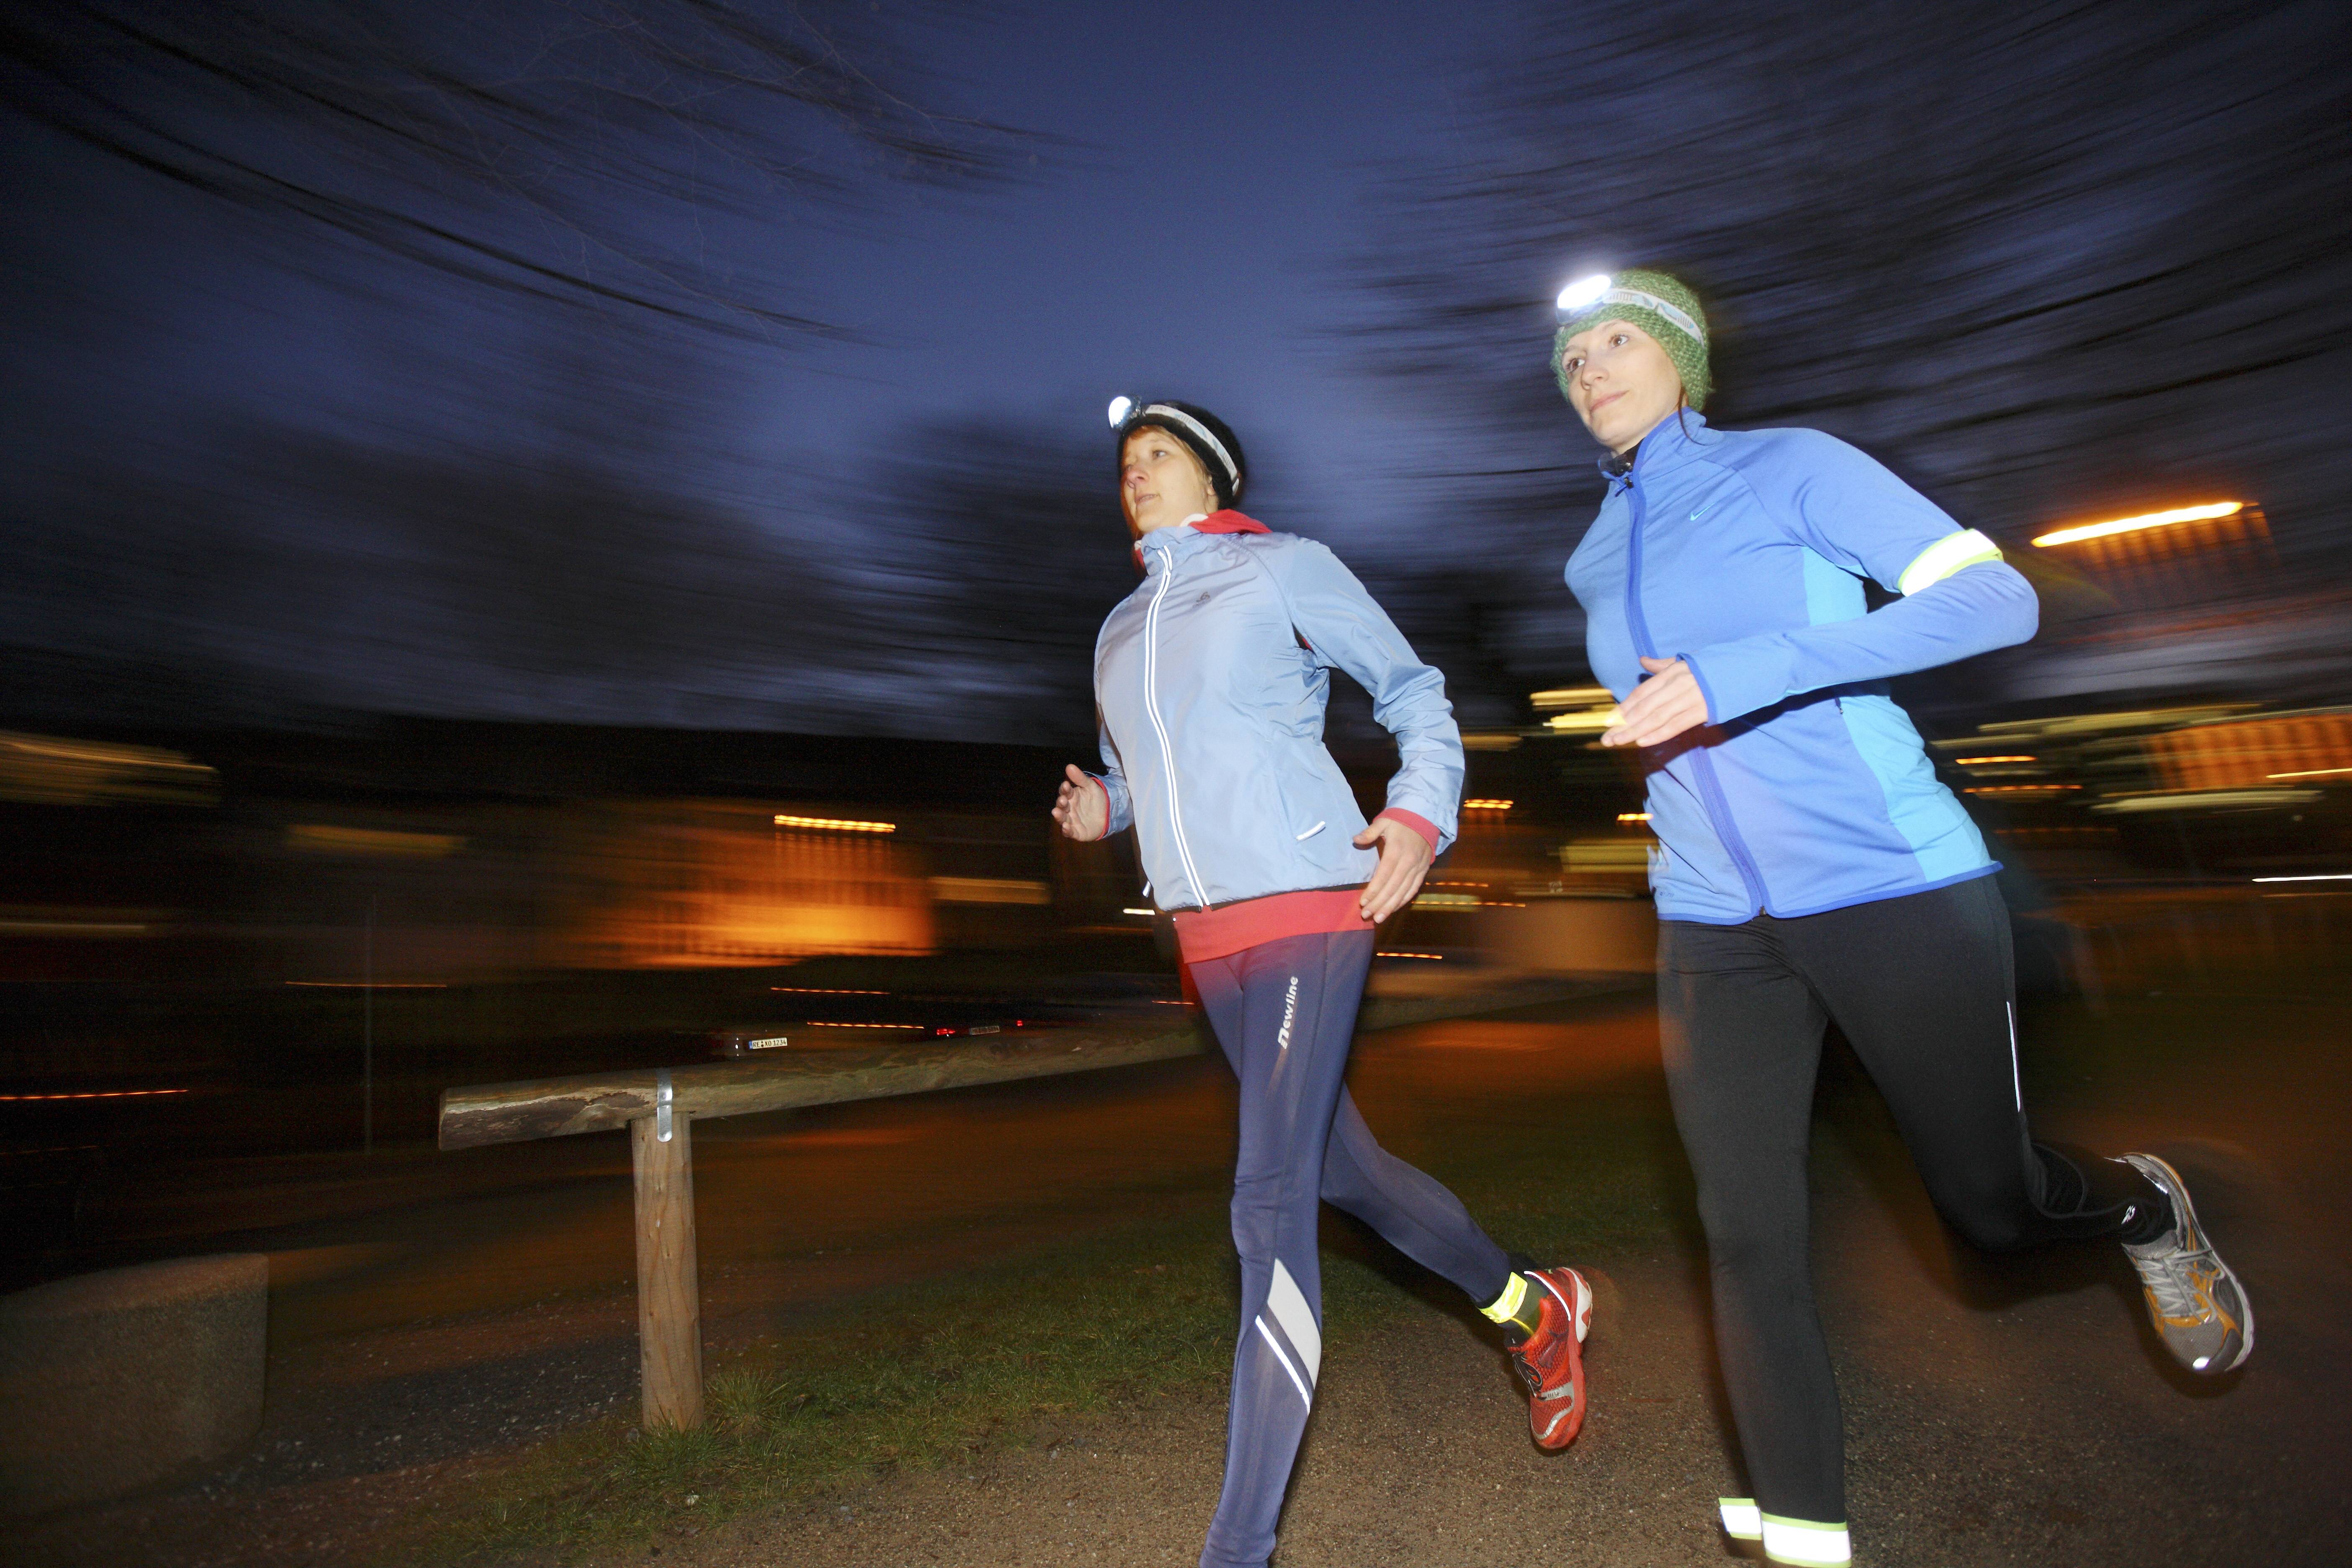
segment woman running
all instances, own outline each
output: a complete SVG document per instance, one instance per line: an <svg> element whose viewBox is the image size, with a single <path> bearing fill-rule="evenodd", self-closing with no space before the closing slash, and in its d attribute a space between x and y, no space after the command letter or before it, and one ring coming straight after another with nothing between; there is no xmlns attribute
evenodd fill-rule
<svg viewBox="0 0 2352 1568"><path fill-rule="evenodd" d="M2140 1275L2158 1331L2174 1355L2199 1373L2239 1367L2252 1347L2253 1321L2239 1283L2204 1238L2179 1173L2153 1154L2075 1160L2030 1138L2018 1073L2010 924L1979 832L1934 771L1885 680L2028 639L2038 626L2034 593L1999 552L1855 448L1815 430L1716 431L1698 414L1710 391L1706 317L1693 292L1664 274L1634 270L1564 289L1552 359L1560 390L1602 447L1609 492L1565 574L1587 616L1591 668L1622 701L1602 744L1646 748L1665 1068L1710 1249L1718 1351L1754 1498L1722 1500L1723 1527L1786 1563L1848 1563L1839 1402L1811 1290L1806 1149L1824 1024L1834 1018L1882 1091L1939 1212L1972 1244L2003 1250L2067 1240L2119 1240ZM1900 598L1865 615L1864 575Z"/></svg>
<svg viewBox="0 0 2352 1568"><path fill-rule="evenodd" d="M1261 1568L1274 1549L1277 1514L1313 1401L1322 1347L1317 1205L1324 1200L1364 1220L1400 1250L1456 1284L1499 1326L1531 1391L1531 1429L1542 1447L1566 1447L1585 1415L1580 1342L1589 1327L1592 1294L1577 1271L1506 1256L1444 1186L1380 1148L1344 1088L1343 1076L1378 924L1412 900L1436 853L1453 840L1464 769L1462 746L1439 671L1423 662L1358 581L1324 545L1269 529L1234 510L1247 480L1243 447L1222 420L1190 404L1111 404L1122 504L1146 577L1103 623L1094 664L1103 773L1069 768L1052 815L1071 839L1096 840L1133 825L1151 900L1169 911L1201 1003L1240 1084L1239 1142L1231 1224L1243 1273L1223 1488L1201 1560L1203 1568ZM1360 681L1402 753L1384 811L1368 825L1321 737L1332 668Z"/></svg>

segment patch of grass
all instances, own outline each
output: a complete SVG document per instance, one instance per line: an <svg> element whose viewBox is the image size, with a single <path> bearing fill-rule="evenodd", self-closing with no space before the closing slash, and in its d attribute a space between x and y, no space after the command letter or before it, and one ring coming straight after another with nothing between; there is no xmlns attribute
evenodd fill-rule
<svg viewBox="0 0 2352 1568"><path fill-rule="evenodd" d="M398 1531L383 1559L403 1563L568 1560L588 1552L655 1539L900 1468L925 1468L1024 1439L1043 1416L1089 1412L1186 1393L1213 1397L1230 1373L1237 1278L1223 1205L1188 1199L1146 1224L950 1280L882 1291L810 1321L779 1343L711 1361L705 1391L709 1421L699 1432L637 1432L619 1416L571 1431L455 1486ZM1598 1104L1536 1139L1514 1131L1439 1172L1496 1237L1547 1260L1586 1258L1654 1243L1664 1232L1681 1164L1661 1167L1651 1121ZM1458 1305L1456 1293L1356 1229L1326 1223L1324 1267L1326 1331L1345 1339L1392 1320L1416 1299Z"/></svg>

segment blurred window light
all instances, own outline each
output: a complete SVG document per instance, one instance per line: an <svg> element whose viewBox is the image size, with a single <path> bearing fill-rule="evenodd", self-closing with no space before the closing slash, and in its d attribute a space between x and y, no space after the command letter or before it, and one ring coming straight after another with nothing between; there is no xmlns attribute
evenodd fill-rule
<svg viewBox="0 0 2352 1568"><path fill-rule="evenodd" d="M1645 838L1621 837L1617 838L1577 840L1561 847L1557 852L1566 870L1573 872L1613 873L1640 873L1647 870L1653 841Z"/></svg>
<svg viewBox="0 0 2352 1568"><path fill-rule="evenodd" d="M1441 910L1465 910L1479 908L1482 901L1475 895L1464 893L1438 892L1424 892L1413 899L1413 907Z"/></svg>
<svg viewBox="0 0 2352 1568"><path fill-rule="evenodd" d="M1619 813L1616 819L1620 824L1646 823L1652 820L1652 814L1646 812Z"/></svg>
<svg viewBox="0 0 2352 1568"><path fill-rule="evenodd" d="M1404 952L1382 952L1375 954L1377 958L1443 962L1444 955L1437 953Z"/></svg>
<svg viewBox="0 0 2352 1568"><path fill-rule="evenodd" d="M179 752L147 747L0 731L0 799L43 804L86 805L124 799L211 805L216 796L217 776L215 770Z"/></svg>
<svg viewBox="0 0 2352 1568"><path fill-rule="evenodd" d="M1516 801L1509 799L1480 798L1468 798L1460 803L1464 810L1504 812L1512 809Z"/></svg>
<svg viewBox="0 0 2352 1568"><path fill-rule="evenodd" d="M2096 733L2121 729L2171 728L2235 716L2252 710L2252 703L2235 703L2151 710L2058 716L2043 719L2000 721L1979 725L1977 739L1932 742L1939 749L1954 749L2028 740Z"/></svg>
<svg viewBox="0 0 2352 1568"><path fill-rule="evenodd" d="M2255 883L2279 883L2331 880L2352 880L2352 873L2321 874L2262 877L2251 879Z"/></svg>
<svg viewBox="0 0 2352 1568"><path fill-rule="evenodd" d="M1123 909L1121 912L1128 915L1149 917L1154 916L1156 911L1149 908L1132 907L1128 907Z"/></svg>
<svg viewBox="0 0 2352 1568"><path fill-rule="evenodd" d="M2127 814L2225 807L2263 807L2305 804L2319 799L2322 792L2314 789L2282 788L2200 791L2129 796L2094 803L2090 810L2103 814Z"/></svg>
<svg viewBox="0 0 2352 1568"><path fill-rule="evenodd" d="M897 824L884 822L809 816L775 813L773 819L774 826L811 830L887 834L897 831Z"/></svg>
<svg viewBox="0 0 2352 1568"><path fill-rule="evenodd" d="M1614 703L1613 694L1604 687L1594 686L1539 690L1530 694L1529 702L1538 712L1574 708L1583 708Z"/></svg>
<svg viewBox="0 0 2352 1568"><path fill-rule="evenodd" d="M46 937L109 938L142 935L153 921L152 911L36 907L12 907L0 910L0 933Z"/></svg>
<svg viewBox="0 0 2352 1568"><path fill-rule="evenodd" d="M2186 522L2212 520L2234 515L2243 510L2247 503L2234 500L2170 510L2059 530L2034 538L2031 542L2037 547L2048 547L2085 540Z"/></svg>
<svg viewBox="0 0 2352 1568"><path fill-rule="evenodd" d="M1986 785L1964 786L1963 792L1974 795L2047 795L2078 790L2083 786L2075 784L2032 784Z"/></svg>
<svg viewBox="0 0 2352 1568"><path fill-rule="evenodd" d="M2339 708L2282 712L2190 725L2146 737L2142 743L2164 786L2174 791L2261 787L2283 777L2323 777L2352 771L2352 713Z"/></svg>
<svg viewBox="0 0 2352 1568"><path fill-rule="evenodd" d="M1464 750L1473 752L1503 752L1517 749L1522 738L1517 734L1509 732L1465 732L1461 738Z"/></svg>
<svg viewBox="0 0 2352 1568"><path fill-rule="evenodd" d="M2023 763L2036 762L2035 755L2021 753L1971 757L1954 759L1958 766L1980 766L2011 763Z"/></svg>
<svg viewBox="0 0 2352 1568"><path fill-rule="evenodd" d="M395 858L440 858L464 847L467 841L463 836L398 830L364 828L326 824L300 824L289 826L286 837L288 847L309 852Z"/></svg>
<svg viewBox="0 0 2352 1568"><path fill-rule="evenodd" d="M929 879L932 897L939 902L1003 905L1044 905L1051 902L1051 889L1045 882L1027 879L934 877Z"/></svg>
<svg viewBox="0 0 2352 1568"><path fill-rule="evenodd" d="M834 994L884 995L891 994L888 991L851 988L826 988L776 986L767 988L772 992L808 994Z"/></svg>
<svg viewBox="0 0 2352 1568"><path fill-rule="evenodd" d="M1617 710L1613 708L1553 715L1548 721L1548 728L1558 732L1598 732L1607 730L1616 721Z"/></svg>
<svg viewBox="0 0 2352 1568"><path fill-rule="evenodd" d="M184 1088L129 1089L99 1091L71 1091L39 1093L0 1093L0 1101L16 1102L36 1101L77 1100L165 1096L185 1094L193 1091Z"/></svg>

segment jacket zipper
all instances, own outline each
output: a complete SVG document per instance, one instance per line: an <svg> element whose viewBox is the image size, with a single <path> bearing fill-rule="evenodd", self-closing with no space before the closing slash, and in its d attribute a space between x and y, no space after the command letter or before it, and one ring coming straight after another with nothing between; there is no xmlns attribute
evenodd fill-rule
<svg viewBox="0 0 2352 1568"><path fill-rule="evenodd" d="M1148 610L1144 636L1145 650L1144 671L1146 708L1160 743L1169 794L1171 823L1181 862L1203 911L1211 908L1203 884L1193 863L1182 828L1177 775L1173 765L1172 742L1157 704L1158 628L1161 606L1173 582L1173 552L1164 547L1159 552L1163 564L1163 580Z"/></svg>
<svg viewBox="0 0 2352 1568"><path fill-rule="evenodd" d="M1740 836L1706 749L1696 746L1689 751L1703 805L1718 837L1735 864L1752 908L1759 912L1768 906L1762 878ZM1636 483L1636 477L1645 453L1637 453L1633 471L1626 476L1630 521L1626 607L1627 622L1638 652L1652 658L1662 657L1648 629L1640 599L1643 536L1646 518L1645 493Z"/></svg>

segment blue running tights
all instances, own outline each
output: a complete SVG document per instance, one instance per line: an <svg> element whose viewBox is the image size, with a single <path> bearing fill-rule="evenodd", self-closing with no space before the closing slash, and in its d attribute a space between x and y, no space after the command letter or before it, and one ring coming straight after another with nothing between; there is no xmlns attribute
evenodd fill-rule
<svg viewBox="0 0 2352 1568"><path fill-rule="evenodd" d="M1442 1184L1381 1149L1343 1087L1351 1036L1373 949L1374 932L1353 931L1284 938L1191 966L1200 999L1239 1082L1239 1142L1231 1222L1243 1275L1240 1334L1234 1360L1224 1483L1201 1561L1202 1568L1263 1568L1275 1546L1277 1517L1312 1403L1320 1361L1321 1315L1318 1237L1318 1199L1357 1215L1408 1256L1452 1281L1482 1305L1500 1295L1510 1274L1507 1256Z"/></svg>

